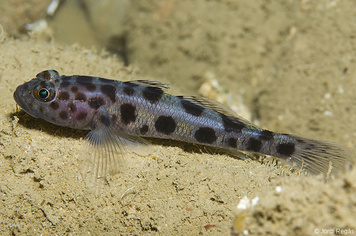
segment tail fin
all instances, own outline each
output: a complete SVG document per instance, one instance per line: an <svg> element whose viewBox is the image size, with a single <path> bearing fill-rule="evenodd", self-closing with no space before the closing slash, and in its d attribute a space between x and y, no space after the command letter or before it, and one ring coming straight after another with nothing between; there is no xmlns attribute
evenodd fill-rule
<svg viewBox="0 0 356 236"><path fill-rule="evenodd" d="M271 154L271 155L281 159L292 165L296 165L297 169L303 169L312 174L317 174L321 173L328 174L331 172L334 174L338 174L344 170L346 160L350 155L349 151L345 148L335 145L335 144L317 140L308 139L286 134L277 134L275 137L275 147Z"/></svg>

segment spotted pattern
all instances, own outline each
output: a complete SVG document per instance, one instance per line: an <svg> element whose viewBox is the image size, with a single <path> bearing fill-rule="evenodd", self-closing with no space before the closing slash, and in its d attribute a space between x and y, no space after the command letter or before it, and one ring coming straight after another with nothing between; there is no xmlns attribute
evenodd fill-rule
<svg viewBox="0 0 356 236"><path fill-rule="evenodd" d="M194 136L196 140L200 143L211 144L215 142L217 138L215 133L214 129L213 129L209 127L201 127L195 132Z"/></svg>
<svg viewBox="0 0 356 236"><path fill-rule="evenodd" d="M284 156L292 156L290 155L294 154L295 150L295 144L293 143L281 143L283 144L278 144L277 147L277 153L278 153Z"/></svg>
<svg viewBox="0 0 356 236"><path fill-rule="evenodd" d="M125 125L129 124L131 122L135 122L136 118L136 107L129 103L125 103L120 106L120 110L121 120Z"/></svg>
<svg viewBox="0 0 356 236"><path fill-rule="evenodd" d="M259 139L264 140L272 140L274 137L274 133L270 131L266 130L264 130L260 132L259 135Z"/></svg>
<svg viewBox="0 0 356 236"><path fill-rule="evenodd" d="M245 148L249 151L255 152L259 152L261 150L262 146L262 142L259 140L255 138L251 138L253 137L249 138L249 139L247 143L247 148Z"/></svg>
<svg viewBox="0 0 356 236"><path fill-rule="evenodd" d="M77 111L77 108L75 104L71 103L68 105L68 107L70 112L73 113Z"/></svg>
<svg viewBox="0 0 356 236"><path fill-rule="evenodd" d="M92 92L93 91L96 89L96 85L92 83L93 78L88 76L79 76L76 78L76 82L81 85L85 87L87 90L88 91Z"/></svg>
<svg viewBox="0 0 356 236"><path fill-rule="evenodd" d="M60 93L59 91L58 98L60 100L64 100L65 101L69 99L70 97L69 93L65 91L61 91Z"/></svg>
<svg viewBox="0 0 356 236"><path fill-rule="evenodd" d="M116 123L117 119L117 115L115 114L114 113L111 117L111 120L113 124Z"/></svg>
<svg viewBox="0 0 356 236"><path fill-rule="evenodd" d="M71 88L71 92L76 93L78 92L78 87L76 86L72 86Z"/></svg>
<svg viewBox="0 0 356 236"><path fill-rule="evenodd" d="M51 102L49 106L50 106L50 108L54 109L52 110L56 110L60 107L59 106L58 102L54 101L52 102Z"/></svg>
<svg viewBox="0 0 356 236"><path fill-rule="evenodd" d="M88 114L85 112L81 112L77 115L76 119L79 121L85 120Z"/></svg>
<svg viewBox="0 0 356 236"><path fill-rule="evenodd" d="M161 98L163 94L163 90L161 88L155 87L151 87L145 87L142 93L144 98L149 101L149 102L153 104L159 101Z"/></svg>
<svg viewBox="0 0 356 236"><path fill-rule="evenodd" d="M109 117L105 115L101 115L100 118L100 122L107 127L110 126L110 121Z"/></svg>
<svg viewBox="0 0 356 236"><path fill-rule="evenodd" d="M68 80L64 80L61 84L61 88L66 88L67 87L72 83Z"/></svg>
<svg viewBox="0 0 356 236"><path fill-rule="evenodd" d="M176 123L172 117L170 116L159 116L156 122L155 123L155 127L158 132L168 135L173 133L175 131L176 127Z"/></svg>
<svg viewBox="0 0 356 236"><path fill-rule="evenodd" d="M67 120L68 118L68 113L66 111L62 111L59 113L59 117L63 120Z"/></svg>
<svg viewBox="0 0 356 236"><path fill-rule="evenodd" d="M91 108L96 109L97 109L103 105L105 105L105 102L103 98L99 97L96 97L92 98L88 100L88 104Z"/></svg>
<svg viewBox="0 0 356 236"><path fill-rule="evenodd" d="M228 142L229 147L233 148L237 148L237 139L235 138L230 138L229 137Z"/></svg>
<svg viewBox="0 0 356 236"><path fill-rule="evenodd" d="M290 135L273 132L261 129L239 118L224 112L222 108L218 108L214 103L194 101L188 97L174 96L164 93L165 85L157 82L147 81L140 81L124 82L109 80L103 78L83 76L60 76L56 71L46 71L38 74L36 78L18 87L14 93L14 100L31 115L41 118L58 125L81 129L91 129L99 135L100 141L106 142L119 132L125 132L129 135L141 135L146 137L167 138L202 144L230 150L237 149L271 155L292 162L296 162L298 168L303 161L309 164L305 167L313 172L326 169L330 160L336 168L343 166L344 150L324 142L301 138ZM46 95L42 88L47 88L51 97L47 99L39 98ZM96 128L104 128L104 130L97 130Z"/></svg>
<svg viewBox="0 0 356 236"><path fill-rule="evenodd" d="M181 104L185 111L190 114L197 117L201 116L201 115L204 110L204 108L203 107L199 105L184 99L182 99L181 102Z"/></svg>
<svg viewBox="0 0 356 236"><path fill-rule="evenodd" d="M133 96L135 94L135 90L134 90L133 86L127 85L125 85L123 89L123 91L126 95L131 96Z"/></svg>
<svg viewBox="0 0 356 236"><path fill-rule="evenodd" d="M113 103L117 102L116 101L116 88L115 86L106 84L107 85L102 85L100 88L101 92L107 96L112 102Z"/></svg>
<svg viewBox="0 0 356 236"><path fill-rule="evenodd" d="M226 132L241 132L242 129L246 127L246 125L239 121L233 118L227 116L223 114L220 114L223 122L224 128Z"/></svg>
<svg viewBox="0 0 356 236"><path fill-rule="evenodd" d="M148 131L149 128L148 125L143 125L140 129L140 133L141 135L145 135Z"/></svg>
<svg viewBox="0 0 356 236"><path fill-rule="evenodd" d="M82 101L80 102L85 102L87 100L87 96L83 93L81 92L79 92L75 94L75 100Z"/></svg>

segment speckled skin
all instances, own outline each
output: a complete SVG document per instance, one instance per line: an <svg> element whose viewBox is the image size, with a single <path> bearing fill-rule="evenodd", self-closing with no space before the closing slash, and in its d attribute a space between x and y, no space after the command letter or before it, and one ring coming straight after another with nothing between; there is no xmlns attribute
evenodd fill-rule
<svg viewBox="0 0 356 236"><path fill-rule="evenodd" d="M61 76L54 70L49 70L40 73L33 79L17 88L14 95L16 101L26 112L35 117L39 117L57 125L79 129L92 130L89 137L93 134L105 135L101 130L108 130L110 134L118 135L123 134L133 136L165 138L206 145L234 151L238 150L255 152L275 156L299 167L305 167L310 173L328 172L330 161L336 170L341 169L347 155L343 149L329 143L263 130L236 116L228 115L227 109L211 103L207 100L189 97L174 96L164 93L165 84L152 81L139 81L123 82L88 76Z"/></svg>

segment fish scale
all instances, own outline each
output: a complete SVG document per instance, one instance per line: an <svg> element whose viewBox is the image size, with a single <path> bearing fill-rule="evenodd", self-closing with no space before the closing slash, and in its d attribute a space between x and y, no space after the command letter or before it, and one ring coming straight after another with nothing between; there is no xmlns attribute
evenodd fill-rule
<svg viewBox="0 0 356 236"><path fill-rule="evenodd" d="M56 70L48 70L37 74L35 78L19 86L14 93L14 98L18 105L32 116L41 118L56 125L65 126L77 129L91 130L87 137L88 142L94 146L102 145L110 150L126 140L141 142L140 137L148 137L170 139L216 147L238 156L239 151L246 151L269 155L279 158L298 168L303 168L309 172L315 174L329 172L331 165L335 172L342 170L345 161L348 156L348 150L330 143L300 137L292 135L277 133L259 128L233 113L229 110L216 102L205 98L176 96L165 93L168 86L159 82L138 80L123 82L96 77L75 75L71 76L61 76ZM100 158L104 160L105 165L110 165L104 157L107 150L99 151Z"/></svg>

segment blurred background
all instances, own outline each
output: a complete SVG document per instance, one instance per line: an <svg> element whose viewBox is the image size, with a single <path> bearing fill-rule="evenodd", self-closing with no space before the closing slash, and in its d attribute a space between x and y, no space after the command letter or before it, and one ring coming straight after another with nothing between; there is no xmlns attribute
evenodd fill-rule
<svg viewBox="0 0 356 236"><path fill-rule="evenodd" d="M329 141L349 148L353 151L350 160L354 161L356 142L356 72L355 68L356 48L356 0L157 0L61 0L0 0L0 145L0 225L5 234L70 234L79 232L83 234L184 235L235 235L230 231L232 227L242 234L261 235L315 235L316 230L345 229L344 234L353 234L355 227L355 170L346 173L334 181L326 181L318 176L302 176L265 159L259 162L238 160L226 155L192 152L175 144L158 147L155 155L129 157L129 165L123 167L124 174L115 175L108 179L108 191L98 198L89 194L82 181L77 161L84 143L80 132L47 124L16 109L12 94L16 87L46 69L55 69L65 75L79 74L105 77L118 80L149 79L170 83L170 92L179 95L202 95L221 102L240 115L266 129ZM247 199L260 199L257 205L236 214L238 202Z"/></svg>

